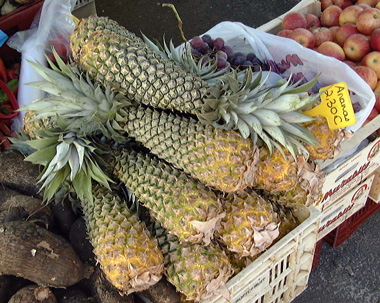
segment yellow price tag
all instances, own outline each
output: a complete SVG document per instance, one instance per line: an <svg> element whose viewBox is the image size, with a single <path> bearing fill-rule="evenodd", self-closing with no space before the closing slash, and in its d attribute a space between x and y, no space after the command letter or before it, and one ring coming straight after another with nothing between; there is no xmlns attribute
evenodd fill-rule
<svg viewBox="0 0 380 303"><path fill-rule="evenodd" d="M327 119L328 123L330 129L337 129L342 128L356 124L356 119L354 111L347 86L346 82L341 82L333 85L324 87L320 89L321 95L321 103L312 109L308 111L302 112L306 115L314 117L323 116Z"/></svg>

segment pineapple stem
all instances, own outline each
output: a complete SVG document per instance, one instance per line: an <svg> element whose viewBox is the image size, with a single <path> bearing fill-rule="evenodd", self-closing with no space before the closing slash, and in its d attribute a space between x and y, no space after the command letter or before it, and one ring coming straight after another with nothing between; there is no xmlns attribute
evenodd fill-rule
<svg viewBox="0 0 380 303"><path fill-rule="evenodd" d="M174 5L169 3L164 3L163 2L162 7L170 7L173 11L178 21L178 27L180 31L181 37L184 41L185 42L187 42L187 39L185 37L182 29L183 23Z"/></svg>

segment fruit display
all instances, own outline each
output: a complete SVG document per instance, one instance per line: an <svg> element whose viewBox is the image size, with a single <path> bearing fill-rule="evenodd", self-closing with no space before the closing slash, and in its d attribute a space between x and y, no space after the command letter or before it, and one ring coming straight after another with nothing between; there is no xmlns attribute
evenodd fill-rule
<svg viewBox="0 0 380 303"><path fill-rule="evenodd" d="M14 148L26 155L25 160L40 168L37 186L44 203L53 208L64 200L70 202L73 209L81 214L98 268L105 279L122 297L148 291L165 280L188 302L201 302L221 294L228 301L231 295L225 283L292 230L300 223L293 214L319 201L325 174L316 161L335 158L347 133L342 129L330 130L325 118L312 118L302 112L319 104L320 96L313 88L319 79L294 81L290 76L270 84L268 79L273 71L265 60L251 50L241 53L222 38L208 35L197 36L177 47L170 43L155 44L145 36L139 37L109 18L93 16L80 20L69 38L70 52L55 50L47 54L47 65L36 62L28 62L43 79L27 84L47 93L45 97L22 108L25 112L24 127L11 141ZM316 27L318 19L298 15L301 23ZM289 28L295 37L302 38L305 28ZM309 45L311 38L301 42Z"/></svg>
<svg viewBox="0 0 380 303"><path fill-rule="evenodd" d="M277 35L295 40L302 45L318 52L324 55L329 56L346 63L368 84L375 94L377 102L379 104L380 92L377 88L380 83L380 56L379 52L380 42L380 5L379 1L333 1L321 0L321 16L307 13L293 12L287 14L282 21L281 25L282 29ZM378 115L379 111L374 107L370 115L365 122L366 123L370 121Z"/></svg>

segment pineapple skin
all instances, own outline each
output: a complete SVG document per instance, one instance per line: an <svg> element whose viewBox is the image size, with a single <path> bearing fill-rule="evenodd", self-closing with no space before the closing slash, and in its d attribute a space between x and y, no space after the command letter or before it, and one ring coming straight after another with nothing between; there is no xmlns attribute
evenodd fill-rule
<svg viewBox="0 0 380 303"><path fill-rule="evenodd" d="M245 189L252 181L258 158L258 150L249 139L245 139L237 132L218 129L210 125L204 125L193 119L141 106L127 108L120 111L119 123L128 135L140 142L153 153L207 185L224 192L232 192Z"/></svg>
<svg viewBox="0 0 380 303"><path fill-rule="evenodd" d="M115 91L124 94L131 100L158 108L177 110L188 113L195 114L201 111L203 103L202 98L206 93L207 83L198 77L186 72L172 60L165 58L139 39L133 39L115 32L105 30L93 32L82 46L77 62L81 69L87 71L91 77L100 83L105 87L109 86Z"/></svg>
<svg viewBox="0 0 380 303"><path fill-rule="evenodd" d="M209 244L214 235L214 231L218 226L221 219L225 214L220 201L216 194L201 183L153 156L139 152L123 150L117 152L115 158L115 162L111 164L114 168L114 174L118 178L130 189L143 205L149 209L153 217L172 233L176 235L181 241L198 243L202 242Z"/></svg>
<svg viewBox="0 0 380 303"><path fill-rule="evenodd" d="M149 229L157 239L163 253L165 261L165 269L164 273L168 281L175 286L176 290L182 294L184 298L184 302L200 302L204 300L210 299L220 294L228 300L231 297L225 283L233 274L233 269L228 257L221 247L216 243L212 242L207 246L197 243L186 243L181 241L174 235L170 233L157 222L152 221L147 224Z"/></svg>
<svg viewBox="0 0 380 303"><path fill-rule="evenodd" d="M99 185L93 186L93 203L81 201L83 211L89 237L94 249L94 253L106 277L112 285L116 287L121 293L128 294L137 291L142 291L157 283L161 279L164 268L164 262L163 255L158 246L157 240L152 236L146 227L144 222L140 221L137 215L131 212L128 208L125 202L120 199L117 195L110 190Z"/></svg>
<svg viewBox="0 0 380 303"><path fill-rule="evenodd" d="M279 149L274 149L271 155L266 147L259 147L259 160L256 166L256 170L254 174L254 178L251 187L257 189L276 192L284 191L293 189L297 183L297 178L299 167L297 163L289 152L284 151L285 157L284 156Z"/></svg>
<svg viewBox="0 0 380 303"><path fill-rule="evenodd" d="M115 21L107 17L92 15L88 17L80 19L80 20L71 34L70 39L70 48L72 52L73 59L76 60L79 58L79 54L81 50L83 45L87 40L92 33L96 31L102 30L106 30L120 34L125 36L131 39L142 42L142 40L133 33L125 29L125 27L121 26Z"/></svg>
<svg viewBox="0 0 380 303"><path fill-rule="evenodd" d="M329 127L326 118L322 117L318 117L318 118L312 121L305 123L300 125L304 127L311 132L312 135L317 139L318 143L317 145L313 146L309 144L304 144L307 149L309 153L309 158L311 161L318 160L323 160L330 159L334 157L339 154L340 150L341 143L343 139L348 138L345 129L331 130Z"/></svg>
<svg viewBox="0 0 380 303"><path fill-rule="evenodd" d="M279 235L279 229L280 221L270 202L266 200L252 190L247 190L229 194L222 198L223 205L226 211L226 215L222 220L221 227L218 231L218 235L229 250L236 253L242 257L254 257L268 248Z"/></svg>
<svg viewBox="0 0 380 303"><path fill-rule="evenodd" d="M32 120L35 118L35 111L26 111L24 116L23 123L24 121L23 131L28 135L30 139L34 140L35 139L41 139L41 136L37 132L41 129L46 129L54 127L54 122L49 118L45 118L36 120Z"/></svg>

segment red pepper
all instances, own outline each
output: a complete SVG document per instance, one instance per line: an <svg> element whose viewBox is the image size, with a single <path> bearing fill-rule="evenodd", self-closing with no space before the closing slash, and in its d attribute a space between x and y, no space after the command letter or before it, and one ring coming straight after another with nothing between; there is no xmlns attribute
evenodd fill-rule
<svg viewBox="0 0 380 303"><path fill-rule="evenodd" d="M18 87L18 79L11 79L7 84L8 88L12 91L13 95L17 97ZM5 91L1 89L0 90L0 107L2 104L6 104L10 103L10 101L9 97Z"/></svg>
<svg viewBox="0 0 380 303"><path fill-rule="evenodd" d="M0 57L0 80L6 83L8 79L7 76L7 71L4 63L2 59Z"/></svg>
<svg viewBox="0 0 380 303"><path fill-rule="evenodd" d="M15 96L9 87L2 81L0 81L0 86L5 92L8 96L10 101L10 105L6 104L5 104L1 107L0 108L0 119L12 119L18 115L18 112L14 110L16 110L19 108L17 100ZM2 114L1 109L3 109L7 112L11 112L9 113Z"/></svg>

